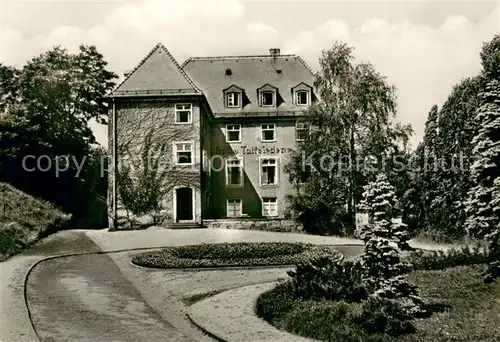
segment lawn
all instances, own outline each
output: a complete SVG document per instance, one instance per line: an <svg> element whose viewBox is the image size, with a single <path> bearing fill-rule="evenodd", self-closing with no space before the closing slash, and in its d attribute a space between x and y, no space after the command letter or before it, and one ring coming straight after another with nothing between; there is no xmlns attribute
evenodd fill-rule
<svg viewBox="0 0 500 342"><path fill-rule="evenodd" d="M304 336L327 341L370 342L378 341L431 342L438 341L473 342L500 341L500 282L488 285L483 283L481 274L484 269L483 265L450 267L444 270L424 271L415 271L410 274L410 280L420 287L422 298L436 310L431 317L416 319L415 324L417 332L397 337L382 335L370 335L363 332L356 318L360 310L360 303L354 303L294 299L291 286L287 283L283 283L273 290L266 293L259 298L257 308L258 315L266 319L278 328Z"/></svg>
<svg viewBox="0 0 500 342"><path fill-rule="evenodd" d="M153 268L192 268L215 267L242 267L265 266L291 266L296 264L305 259L321 254L340 255L335 246L319 245L296 243L263 242L261 243L232 243L206 244L182 246L166 248L158 251L143 252L136 255L132 258L132 262L136 265ZM351 248L355 249L355 254L359 253L361 249L357 246ZM347 247L342 246L343 250Z"/></svg>

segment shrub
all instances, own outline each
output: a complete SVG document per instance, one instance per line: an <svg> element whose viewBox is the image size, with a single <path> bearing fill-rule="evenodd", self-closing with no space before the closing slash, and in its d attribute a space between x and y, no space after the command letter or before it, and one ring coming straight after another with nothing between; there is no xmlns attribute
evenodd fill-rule
<svg viewBox="0 0 500 342"><path fill-rule="evenodd" d="M330 341L357 342L380 342L384 341L384 337L379 334L371 334L367 333L356 323L359 310L356 305L342 301L297 301L294 307L286 316L286 320L280 327L286 330L308 337L312 337L317 340Z"/></svg>
<svg viewBox="0 0 500 342"><path fill-rule="evenodd" d="M360 261L352 261L337 257L329 256L320 256L322 257L311 258L297 265L296 270L288 272L294 286L295 295L300 298L309 299L307 298L336 300L344 300L352 302L359 301L366 298L366 292L362 284L362 267Z"/></svg>
<svg viewBox="0 0 500 342"><path fill-rule="evenodd" d="M287 201L288 205L285 214L285 218L293 220L302 226L304 231L310 234L327 236L332 235L337 235L341 236L348 235L354 231L354 227L349 224L349 215L343 206L334 205L328 200L314 196L301 194L299 195L291 195L287 196Z"/></svg>
<svg viewBox="0 0 500 342"><path fill-rule="evenodd" d="M385 334L397 336L417 331L411 321L412 317L407 312L403 306L397 301L373 296L363 303L362 312L357 318L358 324L366 331L373 334Z"/></svg>
<svg viewBox="0 0 500 342"><path fill-rule="evenodd" d="M499 227L488 235L488 250L486 253L486 262L488 266L486 270L483 275L485 283L490 283L494 282L498 278L500 278L500 223ZM498 200L500 203L500 194ZM500 207L498 211L500 215ZM500 178L497 179L500 180Z"/></svg>
<svg viewBox="0 0 500 342"><path fill-rule="evenodd" d="M295 302L293 296L294 287L291 281L287 281L279 284L273 289L259 296L256 305L256 312L258 316L272 323L276 318L281 317L290 311Z"/></svg>
<svg viewBox="0 0 500 342"><path fill-rule="evenodd" d="M343 301L317 301L294 298L295 287L292 281L287 281L277 285L274 289L264 293L257 299L256 308L257 315L280 329L299 334L302 336L311 337L317 340L355 342L380 342L384 340L381 336L369 335L358 326L357 321L357 316L359 313L358 303L354 305Z"/></svg>
<svg viewBox="0 0 500 342"><path fill-rule="evenodd" d="M482 264L486 263L487 253L479 246L471 247L465 246L460 249L456 249L454 248L447 251L431 251L433 252L416 251L409 255L409 260L414 270L439 270L459 266L464 266Z"/></svg>
<svg viewBox="0 0 500 342"><path fill-rule="evenodd" d="M26 240L26 233L22 229L22 227L9 226L4 223L4 227L0 226L0 261L9 256L15 254L19 253L27 247L27 243L23 242Z"/></svg>

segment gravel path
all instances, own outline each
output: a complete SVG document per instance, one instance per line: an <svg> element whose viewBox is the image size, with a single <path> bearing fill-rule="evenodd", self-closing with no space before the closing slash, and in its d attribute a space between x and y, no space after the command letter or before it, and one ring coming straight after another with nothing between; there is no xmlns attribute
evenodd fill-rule
<svg viewBox="0 0 500 342"><path fill-rule="evenodd" d="M27 286L28 301L34 325L42 342L105 341L194 341L176 329L147 304L133 285L122 274L110 258L106 255L82 255L84 256L62 258L46 261L36 266L29 278Z"/></svg>
<svg viewBox="0 0 500 342"><path fill-rule="evenodd" d="M272 289L276 286L276 283L265 283L254 285L246 286L223 292L194 304L188 308L188 315L190 319L203 329L210 332L219 339L232 342L274 341L293 342L310 342L315 340L302 337L281 331L273 327L269 324L255 315L254 310L258 296L263 293Z"/></svg>
<svg viewBox="0 0 500 342"><path fill-rule="evenodd" d="M138 231L122 231L108 232L107 230L91 231L85 233L104 251L139 248L173 246L206 243L239 242L301 242L319 244L346 245L348 244L361 245L361 241L354 239L334 237L328 237L289 233L283 233L259 231L224 229L194 229L184 230L157 228L150 228L150 229Z"/></svg>
<svg viewBox="0 0 500 342"><path fill-rule="evenodd" d="M36 244L28 250L6 261L0 263L0 341L11 342L26 342L39 341L31 324L25 301L25 281L31 268L37 263L48 257L63 253L76 253L95 252L100 250L99 247L86 237L82 230L73 230L71 231L63 231L44 239Z"/></svg>

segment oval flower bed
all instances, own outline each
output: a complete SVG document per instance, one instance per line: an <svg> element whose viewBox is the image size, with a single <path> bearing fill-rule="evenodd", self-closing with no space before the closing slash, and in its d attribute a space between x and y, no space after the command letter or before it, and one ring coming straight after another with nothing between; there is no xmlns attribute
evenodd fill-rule
<svg viewBox="0 0 500 342"><path fill-rule="evenodd" d="M154 251L146 252L135 255L131 262L139 266L154 268L194 268L215 267L278 266L292 266L304 259L319 255L335 255L342 259L342 255L332 246L297 243L288 243L271 242L267 243L231 243L209 244L191 245L166 248L158 251Z"/></svg>

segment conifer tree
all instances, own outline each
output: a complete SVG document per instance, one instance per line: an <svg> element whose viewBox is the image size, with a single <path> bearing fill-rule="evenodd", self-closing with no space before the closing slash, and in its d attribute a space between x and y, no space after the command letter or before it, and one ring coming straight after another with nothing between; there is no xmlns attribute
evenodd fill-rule
<svg viewBox="0 0 500 342"><path fill-rule="evenodd" d="M497 35L492 41L484 45L481 54L485 84L484 90L481 94L481 106L477 109L476 118L479 129L473 140L473 152L476 158L471 170L474 185L469 192L468 200L466 204L468 217L466 223L467 232L473 236L486 239L489 244L488 268L485 274L485 282L493 281L500 276L500 247L499 243L500 215L498 187L500 183L500 49L500 35Z"/></svg>
<svg viewBox="0 0 500 342"><path fill-rule="evenodd" d="M497 222L495 229L489 234L490 244L489 242L488 258L487 260L488 264L488 268L485 275L485 282L489 283L495 281L500 275L500 223ZM497 218L500 217L500 177L495 180L495 189L493 192L493 202L492 200L493 213Z"/></svg>
<svg viewBox="0 0 500 342"><path fill-rule="evenodd" d="M474 153L477 159L472 166L471 172L475 186L469 191L469 199L466 204L468 216L466 224L466 228L470 235L488 240L489 246L488 269L485 274L485 281L490 282L500 276L500 253L499 238L500 212L498 196L498 186L500 182L500 81L492 80L487 83L483 96L483 105L478 108L477 119L480 126L478 133L473 140L474 148Z"/></svg>
<svg viewBox="0 0 500 342"><path fill-rule="evenodd" d="M426 121L423 141L428 153L434 153L435 151L438 133L438 105L433 105L428 115L427 121Z"/></svg>
<svg viewBox="0 0 500 342"><path fill-rule="evenodd" d="M389 238L395 241L400 249L405 250L411 249L408 244L409 234L406 224L394 222L392 221L396 215L398 201L396 196L394 187L388 182L387 177L383 174L378 174L375 181L370 183L364 187L363 198L358 208L367 212L371 223L362 235L362 239L366 242L370 237L370 232L373 228L373 224L378 223L378 225L385 229L377 231L381 236Z"/></svg>
<svg viewBox="0 0 500 342"><path fill-rule="evenodd" d="M385 175L379 174L374 181L364 187L363 199L360 205L372 218L372 222L368 227L364 238L365 248L362 258L364 272L363 281L367 290L371 297L379 298L397 303L407 315L412 316L421 311L420 305L423 303L418 294L418 288L407 281L407 275L411 269L411 265L401 260L401 250L398 246L407 242L407 228L405 224L392 222L395 201L394 188L389 184Z"/></svg>

